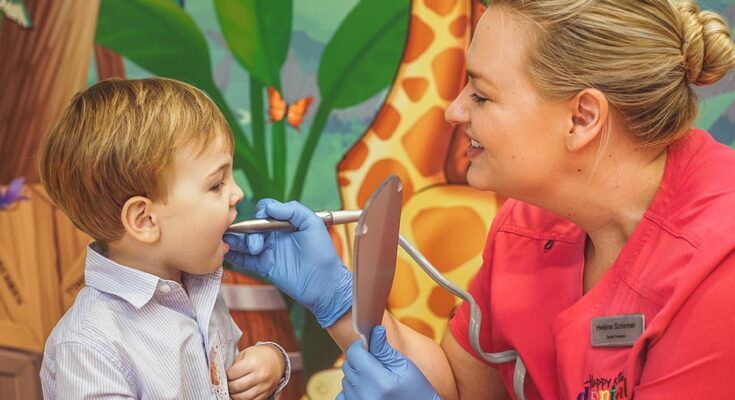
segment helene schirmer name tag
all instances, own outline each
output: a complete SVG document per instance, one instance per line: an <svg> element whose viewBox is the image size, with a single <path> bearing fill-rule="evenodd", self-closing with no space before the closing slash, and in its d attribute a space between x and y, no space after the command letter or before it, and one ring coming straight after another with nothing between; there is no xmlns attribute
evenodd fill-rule
<svg viewBox="0 0 735 400"><path fill-rule="evenodd" d="M591 343L592 347L613 347L632 346L635 342L642 334L645 328L645 318L643 314L631 314L624 315L601 317L593 318L591 322Z"/></svg>

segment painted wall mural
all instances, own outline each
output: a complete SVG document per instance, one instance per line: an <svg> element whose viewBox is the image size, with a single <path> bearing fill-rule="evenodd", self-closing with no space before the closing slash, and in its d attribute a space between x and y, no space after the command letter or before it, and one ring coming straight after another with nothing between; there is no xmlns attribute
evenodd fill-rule
<svg viewBox="0 0 735 400"><path fill-rule="evenodd" d="M239 220L251 217L256 199L264 197L301 201L313 209L355 209L363 206L371 192L388 173L400 176L405 186L401 230L449 279L466 286L480 265L485 234L502 198L470 189L465 180L467 138L443 120L444 109L465 83L464 56L474 24L485 7L481 0L105 0L60 2L51 0L0 0L0 241L0 346L41 353L45 338L83 284L84 249L89 238L75 228L47 198L37 179L35 152L46 129L75 92L109 77L137 78L163 76L188 81L206 92L220 107L235 134L235 176L247 196L239 207ZM305 309L284 298L281 309L249 307L232 311L246 333L241 344L250 344L264 336L279 336L298 370L285 398L334 398L340 386L339 350ZM430 281L401 249L389 308L400 321L439 341L456 299ZM702 104L697 126L711 131L717 140L735 148L735 84L729 76L716 86L698 89ZM350 264L354 225L329 229L346 266ZM272 287L254 277L228 271L224 284L232 290ZM700 4L735 19L735 0L704 0ZM273 288L270 296L281 297Z"/></svg>

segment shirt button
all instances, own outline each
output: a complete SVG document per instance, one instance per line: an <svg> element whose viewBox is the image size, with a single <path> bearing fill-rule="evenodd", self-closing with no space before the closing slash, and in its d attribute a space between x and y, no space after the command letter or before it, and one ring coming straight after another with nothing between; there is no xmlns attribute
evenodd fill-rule
<svg viewBox="0 0 735 400"><path fill-rule="evenodd" d="M170 292L171 291L171 287L169 285L165 284L163 285L161 285L159 289L160 292L165 294Z"/></svg>

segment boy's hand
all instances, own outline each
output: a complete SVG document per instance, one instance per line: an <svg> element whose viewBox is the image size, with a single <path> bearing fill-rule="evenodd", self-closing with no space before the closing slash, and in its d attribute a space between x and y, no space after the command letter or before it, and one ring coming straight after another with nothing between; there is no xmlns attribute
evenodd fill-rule
<svg viewBox="0 0 735 400"><path fill-rule="evenodd" d="M286 364L281 351L269 344L262 344L249 347L243 350L237 355L233 364L227 371L229 393L231 398L235 400L265 400L275 391L285 372Z"/></svg>

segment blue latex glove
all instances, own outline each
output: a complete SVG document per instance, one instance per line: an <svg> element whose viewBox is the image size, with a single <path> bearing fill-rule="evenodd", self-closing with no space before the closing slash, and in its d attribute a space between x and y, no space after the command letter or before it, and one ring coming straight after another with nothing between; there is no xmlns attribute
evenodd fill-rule
<svg viewBox="0 0 735 400"><path fill-rule="evenodd" d="M225 257L232 265L243 267L271 280L275 286L311 311L323 328L330 326L349 310L352 304L352 274L341 262L335 251L332 241L322 220L310 210L297 202L281 203L272 199L263 199L256 204L255 218L271 218L290 221L299 231L293 232L276 232L244 234L226 234L224 240L231 248Z"/></svg>
<svg viewBox="0 0 735 400"><path fill-rule="evenodd" d="M377 399L386 400L401 400L405 399L428 400L442 400L425 377L412 361L406 358L387 343L385 327L377 326L372 331L370 342L370 353L364 349L361 341L354 342L346 352L346 359L342 367L345 376L342 381L343 391L337 396L336 400L373 400Z"/></svg>

